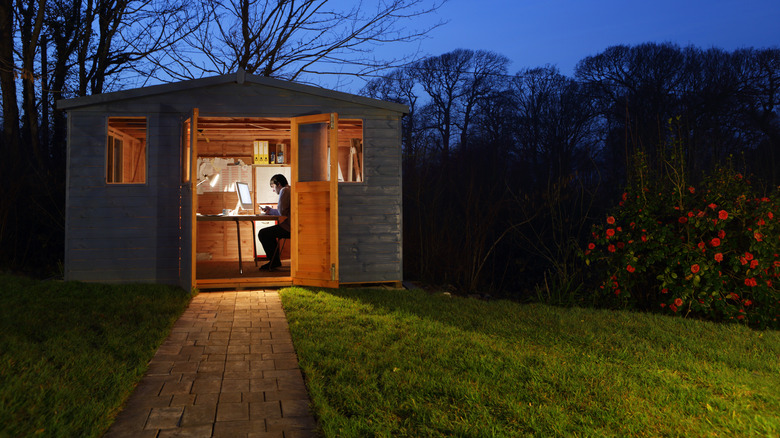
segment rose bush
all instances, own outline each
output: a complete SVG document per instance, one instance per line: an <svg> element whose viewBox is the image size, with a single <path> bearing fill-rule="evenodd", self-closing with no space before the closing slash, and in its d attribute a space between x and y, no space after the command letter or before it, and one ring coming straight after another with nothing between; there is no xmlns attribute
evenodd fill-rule
<svg viewBox="0 0 780 438"><path fill-rule="evenodd" d="M698 186L640 178L631 183L614 211L592 229L591 240L582 252L590 278L595 281L596 299L602 304L663 312L676 315L699 317L719 321L738 321L757 327L777 328L780 311L780 209L780 196L776 189L767 197L756 197L747 178L727 168L720 168Z"/></svg>

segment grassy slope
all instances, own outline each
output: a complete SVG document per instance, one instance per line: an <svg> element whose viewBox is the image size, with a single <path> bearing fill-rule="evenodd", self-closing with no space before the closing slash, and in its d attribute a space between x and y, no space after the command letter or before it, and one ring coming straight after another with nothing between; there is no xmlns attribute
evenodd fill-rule
<svg viewBox="0 0 780 438"><path fill-rule="evenodd" d="M43 282L0 274L0 436L99 436L110 424L121 405L145 371L149 360L189 301L190 294L173 287L146 285L111 286L79 283Z"/></svg>
<svg viewBox="0 0 780 438"><path fill-rule="evenodd" d="M325 436L520 436L524 435L641 436L777 436L780 432L780 332L757 332L737 325L725 325L646 314L527 305L501 301L489 302L429 295L421 291L359 290L315 291L292 287L281 292L299 358Z"/></svg>

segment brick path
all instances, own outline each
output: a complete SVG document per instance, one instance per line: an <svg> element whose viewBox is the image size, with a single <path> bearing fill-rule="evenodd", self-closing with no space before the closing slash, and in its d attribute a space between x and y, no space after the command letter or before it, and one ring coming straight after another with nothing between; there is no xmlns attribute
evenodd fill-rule
<svg viewBox="0 0 780 438"><path fill-rule="evenodd" d="M105 437L259 437L291 438L296 437L316 437L316 423L309 410L309 399L293 347L285 315L277 292L270 290L260 291L202 292L194 298L152 360L148 371L129 399Z"/></svg>

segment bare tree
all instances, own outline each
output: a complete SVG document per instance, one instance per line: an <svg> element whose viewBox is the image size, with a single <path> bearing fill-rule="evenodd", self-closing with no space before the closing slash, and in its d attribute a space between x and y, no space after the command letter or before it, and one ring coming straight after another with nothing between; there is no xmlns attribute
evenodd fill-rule
<svg viewBox="0 0 780 438"><path fill-rule="evenodd" d="M378 60L372 54L377 45L393 42L411 42L424 37L434 26L421 29L406 29L405 24L412 19L431 13L447 0L389 0L378 2L360 2L347 9L341 9L330 0L215 0L209 21L187 40L190 48L185 51L167 52L167 58L158 60L165 74L176 79L194 78L202 75L230 73L242 69L251 74L298 80L306 73L323 74L328 73L343 74L343 71L328 71L336 66L341 69L349 65L352 74L363 75L398 64L400 60Z"/></svg>
<svg viewBox="0 0 780 438"><path fill-rule="evenodd" d="M503 89L506 82L506 76L510 62L508 58L503 55L489 51L479 50L474 52L468 77L464 84L460 109L462 114L459 118L460 140L460 145L464 148L468 147L470 131L470 127L474 118L477 105L498 89Z"/></svg>
<svg viewBox="0 0 780 438"><path fill-rule="evenodd" d="M527 69L516 75L513 82L516 97L518 122L516 130L519 146L525 159L531 161L531 168L536 170L537 183L548 185L548 178L557 181L562 178L568 178L576 169L578 156L582 150L586 149L586 142L591 135L594 112L591 106L591 102L582 91L579 83L562 75L553 67Z"/></svg>
<svg viewBox="0 0 780 438"><path fill-rule="evenodd" d="M180 49L179 44L187 36L193 33L206 19L209 3L190 2L186 0L167 0L162 2L154 0L86 0L82 10L84 25L78 39L77 55L78 75L78 95L97 94L112 88L112 81L121 81L125 73L134 72L143 77L148 77L157 69L162 67L158 63L162 53ZM83 0L74 0L81 6Z"/></svg>

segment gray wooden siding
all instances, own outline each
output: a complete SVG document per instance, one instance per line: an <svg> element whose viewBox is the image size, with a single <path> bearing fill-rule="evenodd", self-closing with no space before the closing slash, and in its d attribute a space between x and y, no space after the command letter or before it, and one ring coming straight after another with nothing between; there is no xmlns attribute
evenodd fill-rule
<svg viewBox="0 0 780 438"><path fill-rule="evenodd" d="M364 184L339 184L339 244L340 282L364 282L402 281L402 208L401 175L400 122L397 118L394 124L386 119L364 119Z"/></svg>
<svg viewBox="0 0 780 438"><path fill-rule="evenodd" d="M180 130L178 117L161 118L151 114L136 114L75 111L69 114L70 133L69 137L65 248L65 277L69 280L92 281L121 283L144 282L179 284L179 142ZM121 185L108 185L105 181L105 154L106 118L111 115L147 115L147 180L145 184Z"/></svg>

